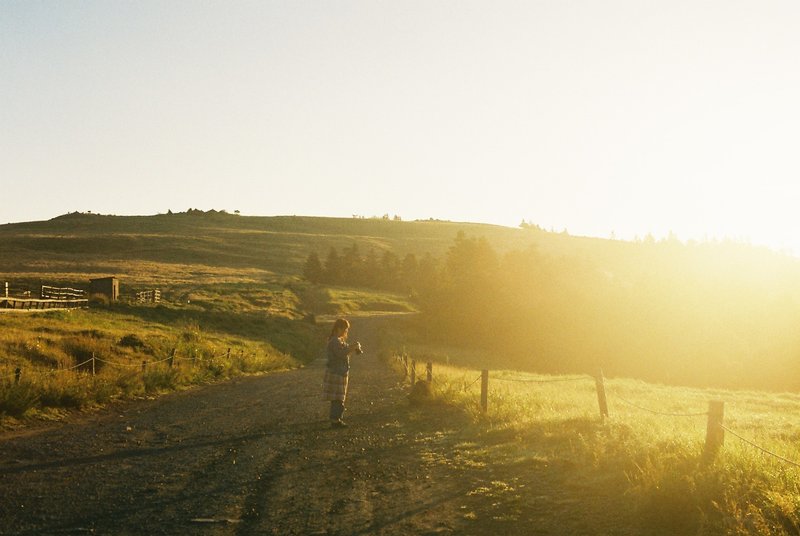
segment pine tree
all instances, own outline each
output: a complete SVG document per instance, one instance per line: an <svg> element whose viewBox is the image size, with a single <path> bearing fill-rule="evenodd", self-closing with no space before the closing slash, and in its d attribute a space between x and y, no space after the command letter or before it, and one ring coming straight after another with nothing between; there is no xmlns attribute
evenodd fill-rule
<svg viewBox="0 0 800 536"><path fill-rule="evenodd" d="M324 268L324 281L333 284L341 284L343 276L342 267L342 261L335 247L331 247Z"/></svg>
<svg viewBox="0 0 800 536"><path fill-rule="evenodd" d="M305 264L303 274L305 279L315 284L321 283L324 275L322 264L316 252L311 252L308 257Z"/></svg>

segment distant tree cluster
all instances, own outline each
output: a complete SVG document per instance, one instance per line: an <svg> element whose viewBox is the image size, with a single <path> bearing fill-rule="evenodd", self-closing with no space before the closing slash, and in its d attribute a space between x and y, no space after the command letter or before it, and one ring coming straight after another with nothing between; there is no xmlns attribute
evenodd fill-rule
<svg viewBox="0 0 800 536"><path fill-rule="evenodd" d="M211 209L207 211L204 211L200 209L189 208L186 212L181 212L175 213L169 208L166 215L184 214L194 216L209 216L226 215L230 214L224 209L219 210ZM239 215L240 211L235 209L234 214Z"/></svg>
<svg viewBox="0 0 800 536"><path fill-rule="evenodd" d="M310 253L306 260L303 273L307 280L316 284L341 285L370 288L412 294L429 290L436 285L435 279L438 272L438 261L428 254L421 259L411 252L401 258L391 251L386 250L379 254L373 248L363 255L356 243L340 252L332 246L323 262L315 251Z"/></svg>

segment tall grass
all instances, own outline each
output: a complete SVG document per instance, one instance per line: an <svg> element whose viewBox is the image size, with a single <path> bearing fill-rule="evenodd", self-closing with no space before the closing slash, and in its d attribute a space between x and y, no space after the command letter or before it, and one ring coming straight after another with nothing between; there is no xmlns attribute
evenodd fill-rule
<svg viewBox="0 0 800 536"><path fill-rule="evenodd" d="M96 311L57 311L44 315L0 316L0 422L31 416L57 414L65 409L77 409L104 404L115 399L136 397L171 390L185 386L220 380L242 374L284 369L301 365L296 358L275 348L268 340L276 333L264 329L260 338L238 336L211 330L192 320L164 323L147 321L108 310ZM286 346L309 344L301 342L315 334L311 326L298 322L299 331L287 320L281 333ZM20 379L15 378L16 368L21 369Z"/></svg>
<svg viewBox="0 0 800 536"><path fill-rule="evenodd" d="M757 444L788 459L800 462L800 395L664 387L627 379L606 380L610 418L604 421L600 416L594 379L587 376L570 382L571 377L545 376L508 371L490 372L487 414L480 410L480 370L460 368L437 363L434 368L433 390L438 400L461 407L473 416L477 436L485 438L491 449L494 464L515 463L522 459L567 461L581 471L594 472L617 489L621 503L635 506L643 533L664 534L800 534L800 470L727 434L724 447L713 459L703 455L709 399L725 400L726 426ZM669 416L654 413L695 414L699 416Z"/></svg>

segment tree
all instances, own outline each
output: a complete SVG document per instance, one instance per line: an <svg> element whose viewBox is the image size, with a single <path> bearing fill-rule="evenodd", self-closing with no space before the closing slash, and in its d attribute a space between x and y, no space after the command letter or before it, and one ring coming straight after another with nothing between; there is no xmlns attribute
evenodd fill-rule
<svg viewBox="0 0 800 536"><path fill-rule="evenodd" d="M305 264L303 274L307 280L315 284L322 282L324 273L322 264L316 252L311 252L308 257Z"/></svg>
<svg viewBox="0 0 800 536"><path fill-rule="evenodd" d="M408 253L403 259L401 267L400 280L405 292L410 293L416 286L418 276L419 266L416 256L412 253Z"/></svg>
<svg viewBox="0 0 800 536"><path fill-rule="evenodd" d="M341 257L339 255L335 247L331 247L325 264L324 273L324 281L333 284L338 284L342 282L343 273Z"/></svg>
<svg viewBox="0 0 800 536"><path fill-rule="evenodd" d="M343 282L350 284L357 285L362 284L363 277L362 266L362 259L359 252L358 245L354 242L352 246L343 250L341 262Z"/></svg>

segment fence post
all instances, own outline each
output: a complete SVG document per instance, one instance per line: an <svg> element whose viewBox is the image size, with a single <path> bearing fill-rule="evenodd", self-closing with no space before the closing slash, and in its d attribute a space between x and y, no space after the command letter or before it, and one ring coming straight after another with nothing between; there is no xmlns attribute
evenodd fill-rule
<svg viewBox="0 0 800 536"><path fill-rule="evenodd" d="M95 364L96 360L95 354L96 353L92 352L92 376L94 377L96 374L96 368Z"/></svg>
<svg viewBox="0 0 800 536"><path fill-rule="evenodd" d="M18 366L15 370L15 384L19 384L21 376L21 368L19 367Z"/></svg>
<svg viewBox="0 0 800 536"><path fill-rule="evenodd" d="M144 374L146 370L147 362L143 360L142 363L142 373Z"/></svg>
<svg viewBox="0 0 800 536"><path fill-rule="evenodd" d="M481 370L481 407L484 414L488 411L488 390L489 370Z"/></svg>
<svg viewBox="0 0 800 536"><path fill-rule="evenodd" d="M427 362L426 368L427 374L427 382L430 383L432 382L432 362Z"/></svg>
<svg viewBox="0 0 800 536"><path fill-rule="evenodd" d="M5 297L8 298L9 296L9 283L7 282L5 282Z"/></svg>
<svg viewBox="0 0 800 536"><path fill-rule="evenodd" d="M604 378L603 374L602 369L598 369L598 373L596 377L596 385L599 408L601 416L601 420L607 418L609 415L605 390L604 382Z"/></svg>
<svg viewBox="0 0 800 536"><path fill-rule="evenodd" d="M174 361L176 350L174 347L171 351L168 362L169 366L169 368L173 368Z"/></svg>
<svg viewBox="0 0 800 536"><path fill-rule="evenodd" d="M229 348L227 348L226 357L226 359L229 363L230 359L231 349Z"/></svg>
<svg viewBox="0 0 800 536"><path fill-rule="evenodd" d="M713 457L724 444L724 431L723 427L724 413L724 401L712 400L709 404L706 441L705 446L705 452L706 456Z"/></svg>
<svg viewBox="0 0 800 536"><path fill-rule="evenodd" d="M416 366L415 360L411 360L410 375L410 380L412 387L415 383L416 377L415 365Z"/></svg>

